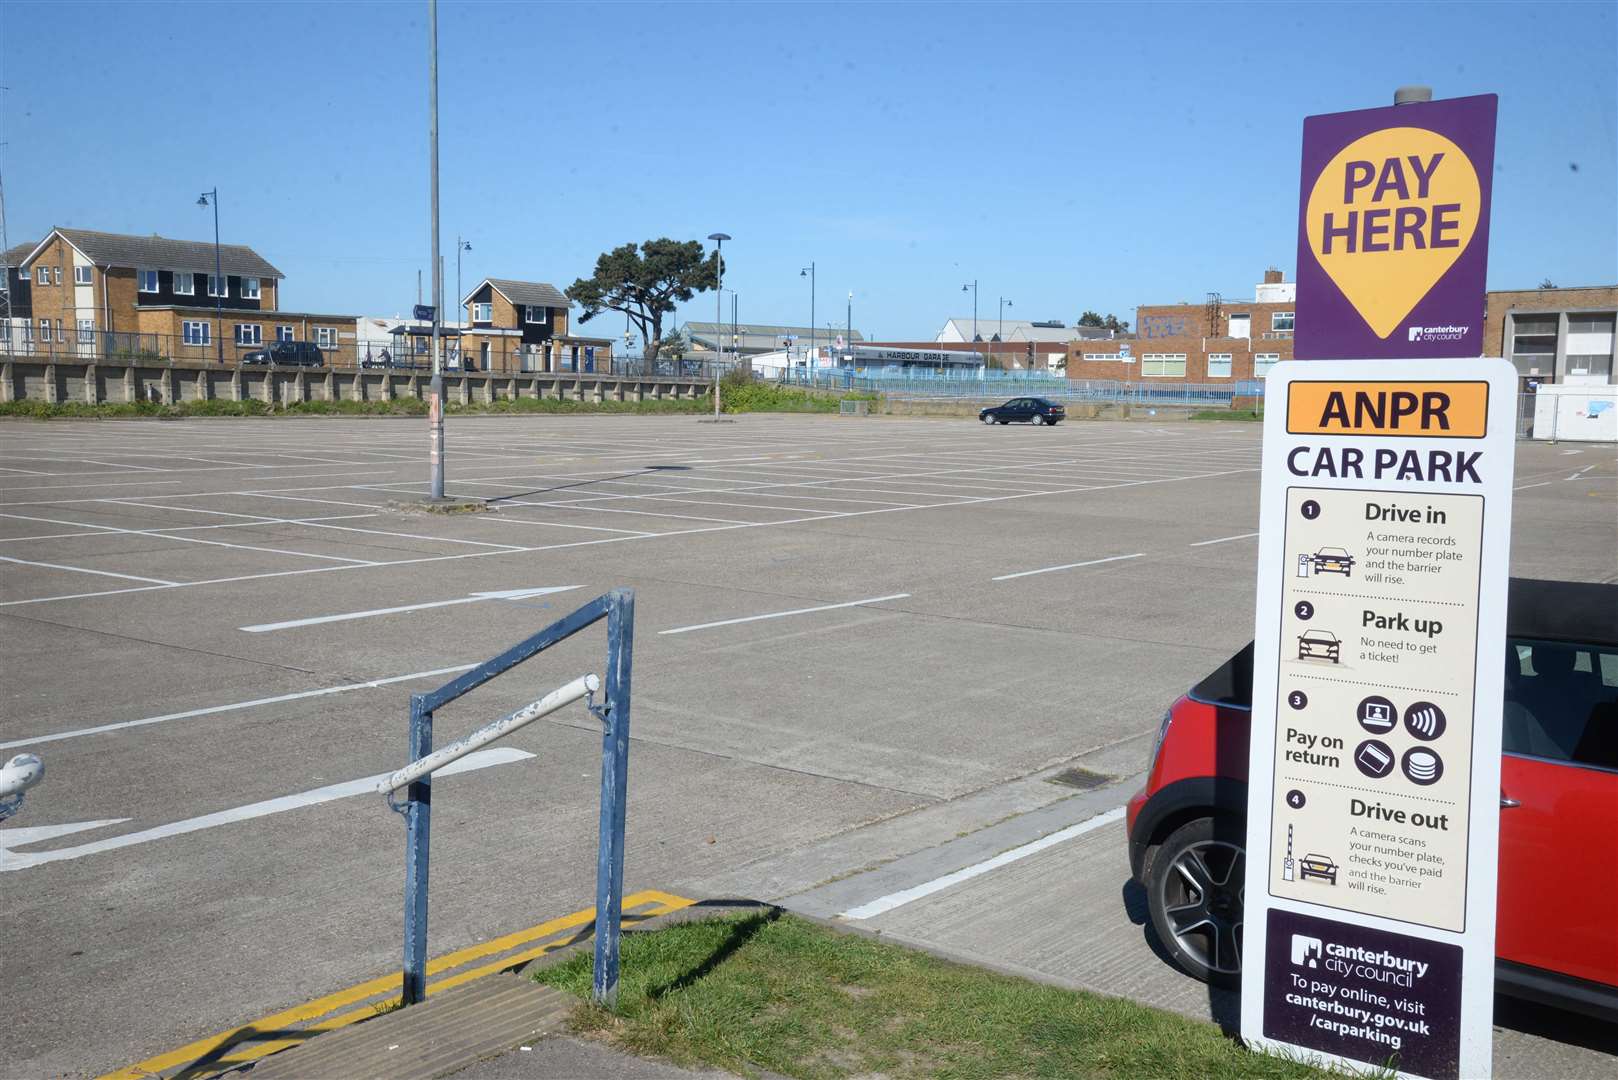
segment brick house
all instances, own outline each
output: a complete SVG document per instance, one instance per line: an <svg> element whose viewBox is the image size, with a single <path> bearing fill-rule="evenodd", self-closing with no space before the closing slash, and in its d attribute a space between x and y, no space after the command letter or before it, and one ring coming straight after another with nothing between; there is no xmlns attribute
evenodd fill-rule
<svg viewBox="0 0 1618 1080"><path fill-rule="evenodd" d="M1128 381L1158 379L1169 381L1216 384L1262 378L1274 363L1292 358L1292 340L1295 323L1296 284L1284 281L1281 270L1268 269L1252 300L1226 300L1213 293L1204 304L1145 305L1137 308L1134 336L1122 340L1075 340L1068 344L1066 373L1069 378Z"/></svg>
<svg viewBox="0 0 1618 1080"><path fill-rule="evenodd" d="M14 317L9 341L0 340L14 352L96 355L143 352L178 360L235 362L245 352L279 340L311 341L336 353L346 337L351 351L355 321L349 316L280 311L278 303L283 274L251 248L239 245L218 246L219 277L215 277L215 244L57 227L16 262L16 277L27 277L28 332L24 336Z"/></svg>
<svg viewBox="0 0 1618 1080"><path fill-rule="evenodd" d="M569 333L571 302L553 284L486 277L463 298L464 328L460 330L458 349L462 360L477 371L610 371L612 339L579 337Z"/></svg>

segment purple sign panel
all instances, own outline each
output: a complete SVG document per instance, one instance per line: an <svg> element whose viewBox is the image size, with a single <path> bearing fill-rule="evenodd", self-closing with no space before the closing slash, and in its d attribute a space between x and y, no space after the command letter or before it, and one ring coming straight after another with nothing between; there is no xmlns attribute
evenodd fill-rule
<svg viewBox="0 0 1618 1080"><path fill-rule="evenodd" d="M1460 1015L1462 949L1458 946L1272 908L1267 912L1267 939L1263 1007L1263 1037L1378 1066L1394 1065L1401 1073L1438 1080L1456 1080L1459 1074Z"/></svg>
<svg viewBox="0 0 1618 1080"><path fill-rule="evenodd" d="M1304 122L1298 239L1295 358L1310 359L1477 357L1482 354L1488 239L1497 102L1494 94L1307 117Z"/></svg>

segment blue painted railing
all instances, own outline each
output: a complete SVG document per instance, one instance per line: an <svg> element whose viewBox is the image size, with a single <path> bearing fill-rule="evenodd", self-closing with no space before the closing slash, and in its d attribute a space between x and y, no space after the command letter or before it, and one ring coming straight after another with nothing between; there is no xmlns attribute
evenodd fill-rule
<svg viewBox="0 0 1618 1080"><path fill-rule="evenodd" d="M409 772L438 767L421 761L432 753L432 717L437 710L527 660L605 618L607 622L608 653L602 703L589 709L603 724L602 762L595 918L594 999L611 1009L615 1006L618 987L633 653L634 591L615 588L497 656L428 693L412 695L410 702L410 763L394 783L402 783ZM406 818L407 836L402 1002L405 1006L423 1001L426 990L431 772L407 783L407 800L393 806ZM489 730L487 739L500 736Z"/></svg>
<svg viewBox="0 0 1618 1080"><path fill-rule="evenodd" d="M787 371L785 382L824 389L880 393L893 400L947 400L998 401L1017 396L1037 396L1063 401L1082 401L1160 405L1194 405L1229 406L1234 398L1263 398L1263 380L1237 380L1213 383L1195 383L1146 381L1078 380L1047 372L959 369L924 369L842 368Z"/></svg>

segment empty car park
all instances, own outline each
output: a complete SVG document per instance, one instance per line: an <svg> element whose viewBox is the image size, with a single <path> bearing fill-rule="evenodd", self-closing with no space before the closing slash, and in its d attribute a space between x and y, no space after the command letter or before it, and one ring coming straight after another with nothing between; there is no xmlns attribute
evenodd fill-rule
<svg viewBox="0 0 1618 1080"><path fill-rule="evenodd" d="M452 417L448 426L448 491L491 500L489 512L433 516L406 505L424 490L426 434L421 420L294 419L0 424L0 604L8 685L0 754L38 753L47 777L0 833L1 933L27 982L13 996L6 1055L21 1074L103 1071L398 968L403 832L381 796L339 793L407 760L408 695L432 688L612 586L637 590L635 724L630 763L627 888L776 899L1017 815L1065 805L1074 790L1044 778L1071 767L1121 779L1139 771L1165 705L1250 637L1259 432L1243 425L1068 423L1032 441L953 421L747 416L716 426L687 417ZM600 726L580 707L527 729L508 744L524 756L434 783L433 949L458 949L592 902ZM1591 580L1610 574L1611 463L1569 480L1558 447L1520 450L1517 572ZM440 714L434 736L445 743L599 662L599 638L541 657ZM1112 916L1129 870L1114 843L1108 873ZM1124 801L1114 783L1088 795Z"/></svg>

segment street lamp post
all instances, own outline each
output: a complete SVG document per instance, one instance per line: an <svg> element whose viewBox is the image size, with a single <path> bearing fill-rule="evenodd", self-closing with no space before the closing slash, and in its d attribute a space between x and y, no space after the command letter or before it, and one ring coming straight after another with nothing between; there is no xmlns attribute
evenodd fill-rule
<svg viewBox="0 0 1618 1080"><path fill-rule="evenodd" d="M216 321L214 332L216 343L216 355L219 363L224 364L222 330L222 296L225 288L221 265L218 205L218 193L216 188L199 195L197 206L212 206L214 212L216 272L214 276L215 289L213 290L216 303Z"/></svg>
<svg viewBox="0 0 1618 1080"><path fill-rule="evenodd" d="M430 496L435 500L444 498L444 443L443 386L441 347L442 293L442 263L440 251L438 142L438 66L436 0L428 0L429 62L429 137L431 221L431 253L433 270L432 368L429 394ZM405 1000L410 1001L408 987Z"/></svg>
<svg viewBox="0 0 1618 1080"><path fill-rule="evenodd" d="M975 345L978 337L977 326L978 294L978 282L975 280L968 284L963 284L962 289L963 293L969 290L973 293L972 343Z"/></svg>
<svg viewBox="0 0 1618 1080"><path fill-rule="evenodd" d="M462 291L462 251L472 251L470 243L458 236L456 241L457 257L457 266L456 291L458 308L464 295ZM457 325L463 321L458 314Z"/></svg>
<svg viewBox="0 0 1618 1080"><path fill-rule="evenodd" d="M811 317L809 325L811 332L810 351L806 365L806 372L812 376L813 366L815 360L816 338L815 308L816 292L816 264L812 261L810 266L800 270L800 277L809 276L811 283Z"/></svg>
<svg viewBox="0 0 1618 1080"><path fill-rule="evenodd" d="M852 340L852 323L851 310L852 306L853 292L849 291L847 297L846 326L846 340L847 355L850 359L852 367L852 359L854 355L854 348Z"/></svg>
<svg viewBox="0 0 1618 1080"><path fill-rule="evenodd" d="M1012 306L1012 301L1000 297L999 302L997 340L997 344L1004 344L1003 331L1003 312L1005 307Z"/></svg>
<svg viewBox="0 0 1618 1080"><path fill-rule="evenodd" d="M716 358L713 371L714 389L714 415L716 421L720 415L720 366L723 356L722 314L723 273L722 246L723 242L732 238L727 234L716 232L707 237L716 243L715 253L716 273L716 305L715 340Z"/></svg>

